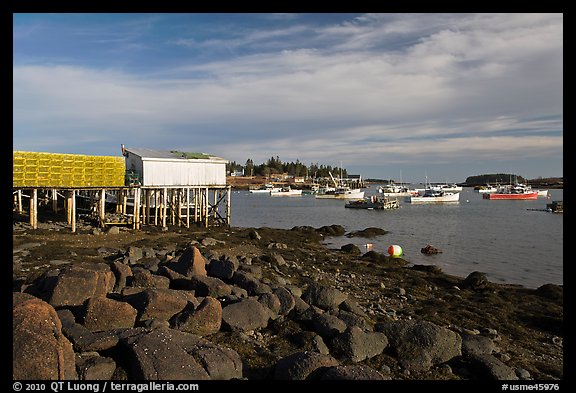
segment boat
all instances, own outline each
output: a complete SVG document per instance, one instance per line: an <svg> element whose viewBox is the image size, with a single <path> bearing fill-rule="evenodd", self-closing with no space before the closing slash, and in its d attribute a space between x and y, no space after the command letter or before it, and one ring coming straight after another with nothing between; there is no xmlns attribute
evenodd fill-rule
<svg viewBox="0 0 576 393"><path fill-rule="evenodd" d="M487 194L483 194L483 199L498 200L532 200L537 199L538 195L537 191L531 189L531 187L523 184L516 184L514 185L506 185L502 186L494 193Z"/></svg>
<svg viewBox="0 0 576 393"><path fill-rule="evenodd" d="M448 192L436 189L430 188L426 188L422 195L414 196L409 197L409 203L459 203L460 192Z"/></svg>
<svg viewBox="0 0 576 393"><path fill-rule="evenodd" d="M322 199L360 199L364 198L365 192L360 189L353 189L349 187L335 187L337 188L328 189L323 192L319 192L315 194L315 198Z"/></svg>
<svg viewBox="0 0 576 393"><path fill-rule="evenodd" d="M315 193L315 198L322 199L360 199L364 198L365 192L358 188L352 188L348 186L341 184L341 181L338 183L329 171L330 178L331 177L335 187L330 187L320 188L316 194Z"/></svg>
<svg viewBox="0 0 576 393"><path fill-rule="evenodd" d="M380 186L378 189L378 193L384 194L384 196L391 197L404 197L416 195L419 193L415 190L411 190L407 187L402 185L398 185L393 183L389 183L388 185L384 186Z"/></svg>
<svg viewBox="0 0 576 393"><path fill-rule="evenodd" d="M268 183L263 185L258 188L252 189L249 190L250 193L269 193L273 191L277 191L281 189L280 188Z"/></svg>
<svg viewBox="0 0 576 393"><path fill-rule="evenodd" d="M458 192L462 191L463 187L455 184L449 184L446 183L442 184L438 184L431 186L432 189L447 192Z"/></svg>
<svg viewBox="0 0 576 393"><path fill-rule="evenodd" d="M494 193L498 191L498 187L489 184L485 184L487 185L476 187L475 186L474 191L476 191L481 194Z"/></svg>
<svg viewBox="0 0 576 393"><path fill-rule="evenodd" d="M395 209L399 208L399 204L398 199L394 198L394 199L386 197L378 196L374 195L369 198L366 198L350 201L344 205L347 208L363 209L376 210L380 210L384 209L386 210L391 209Z"/></svg>
<svg viewBox="0 0 576 393"><path fill-rule="evenodd" d="M272 191L270 193L271 196L301 196L302 194L302 190L300 189L293 189L290 187L282 187L281 189Z"/></svg>
<svg viewBox="0 0 576 393"><path fill-rule="evenodd" d="M548 197L549 195L549 190L545 189L539 189L537 190L536 190L538 194L539 198L541 196Z"/></svg>

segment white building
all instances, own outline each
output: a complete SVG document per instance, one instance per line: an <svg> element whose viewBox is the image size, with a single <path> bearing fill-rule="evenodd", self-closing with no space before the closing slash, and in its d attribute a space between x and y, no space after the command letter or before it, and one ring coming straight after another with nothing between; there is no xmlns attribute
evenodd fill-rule
<svg viewBox="0 0 576 393"><path fill-rule="evenodd" d="M126 170L136 172L142 186L147 187L204 186L208 187L221 186L226 186L226 165L228 161L222 158L213 156L203 153L187 153L174 150L170 151L141 148L126 148L122 145L122 153L125 158Z"/></svg>

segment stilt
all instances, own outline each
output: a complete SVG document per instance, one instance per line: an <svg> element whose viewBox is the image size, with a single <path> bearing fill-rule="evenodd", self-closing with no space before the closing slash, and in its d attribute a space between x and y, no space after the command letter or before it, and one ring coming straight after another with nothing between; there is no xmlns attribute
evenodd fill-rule
<svg viewBox="0 0 576 393"><path fill-rule="evenodd" d="M54 213L57 213L57 191L56 189L52 189L52 209Z"/></svg>
<svg viewBox="0 0 576 393"><path fill-rule="evenodd" d="M105 189L101 189L100 201L99 206L99 212L100 226L104 228L105 216L105 210L106 194Z"/></svg>
<svg viewBox="0 0 576 393"><path fill-rule="evenodd" d="M22 196L22 192L23 191L19 190L17 192L17 197L18 213L21 214L23 213Z"/></svg>
<svg viewBox="0 0 576 393"><path fill-rule="evenodd" d="M72 190L71 195L71 229L74 234L76 231L76 200L75 196L76 192L75 190Z"/></svg>
<svg viewBox="0 0 576 393"><path fill-rule="evenodd" d="M186 190L186 227L189 228L190 228L190 190L188 187Z"/></svg>
<svg viewBox="0 0 576 393"><path fill-rule="evenodd" d="M146 210L145 214L146 218L144 221L145 224L150 224L151 204L151 190L147 189L145 190L146 200Z"/></svg>
<svg viewBox="0 0 576 393"><path fill-rule="evenodd" d="M72 205L73 195L72 191L69 191L67 197L66 202L66 206L67 224L70 225L72 224Z"/></svg>
<svg viewBox="0 0 576 393"><path fill-rule="evenodd" d="M122 214L126 215L127 213L127 208L128 190L123 190L122 195Z"/></svg>
<svg viewBox="0 0 576 393"><path fill-rule="evenodd" d="M153 191L154 195L154 225L157 226L158 224L158 217L159 207L158 194L158 190L156 189Z"/></svg>
<svg viewBox="0 0 576 393"><path fill-rule="evenodd" d="M227 215L226 213L227 219L227 225L230 225L231 213L230 215L231 205L231 186L228 186L227 189Z"/></svg>
<svg viewBox="0 0 576 393"><path fill-rule="evenodd" d="M32 191L32 195L30 199L30 224L32 228L33 229L37 229L37 189L33 189Z"/></svg>
<svg viewBox="0 0 576 393"><path fill-rule="evenodd" d="M163 188L163 197L162 216L162 226L163 228L167 226L167 203L168 199L167 188Z"/></svg>
<svg viewBox="0 0 576 393"><path fill-rule="evenodd" d="M208 190L210 189L206 188L205 187L204 204L204 213L205 223L205 227L207 227L209 226L208 207L208 197L209 199Z"/></svg>

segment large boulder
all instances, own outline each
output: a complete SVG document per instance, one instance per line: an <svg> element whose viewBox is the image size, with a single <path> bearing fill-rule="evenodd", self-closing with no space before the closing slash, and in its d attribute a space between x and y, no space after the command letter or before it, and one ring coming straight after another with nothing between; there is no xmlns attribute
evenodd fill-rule
<svg viewBox="0 0 576 393"><path fill-rule="evenodd" d="M211 378L190 352L190 348L194 347L202 340L199 336L171 329L161 328L122 340L123 351L132 367L128 371L132 379L147 380L206 380Z"/></svg>
<svg viewBox="0 0 576 393"><path fill-rule="evenodd" d="M14 380L73 380L77 379L75 367L75 357L72 345L62 332L62 326L57 313L51 305L37 298L13 293L13 324L12 371Z"/></svg>
<svg viewBox="0 0 576 393"><path fill-rule="evenodd" d="M270 314L266 307L261 304L254 298L248 298L236 303L231 304L223 308L222 313L222 318L223 322L230 330L237 331L249 331L264 328L268 325Z"/></svg>
<svg viewBox="0 0 576 393"><path fill-rule="evenodd" d="M213 334L219 331L222 323L222 308L220 302L216 299L212 297L205 297L203 301L193 310L186 310L174 317L174 325L176 329L190 333L196 334L201 336L205 336Z"/></svg>
<svg viewBox="0 0 576 393"><path fill-rule="evenodd" d="M374 330L384 333L388 339L390 346L396 353L400 364L409 370L416 371L427 371L433 366L450 360L455 357L461 355L462 340L459 334L443 327L438 326L428 321L409 321L398 321L386 323L377 323Z"/></svg>
<svg viewBox="0 0 576 393"><path fill-rule="evenodd" d="M135 287L150 288L169 288L170 284L170 279L164 276L153 274L148 270L143 268L133 268L133 276L131 282L131 286Z"/></svg>
<svg viewBox="0 0 576 393"><path fill-rule="evenodd" d="M198 301L194 295L194 291L190 291L167 289L154 289L150 288L133 295L127 296L123 299L138 310L138 320L158 319L168 321L171 317L180 312L191 302L197 305Z"/></svg>
<svg viewBox="0 0 576 393"><path fill-rule="evenodd" d="M233 257L221 257L220 259L216 259L212 260L208 266L207 271L208 275L214 277L228 280L233 278L234 272L238 269L239 265L237 258Z"/></svg>
<svg viewBox="0 0 576 393"><path fill-rule="evenodd" d="M210 296L215 298L219 298L227 296L231 294L232 290L230 286L218 278L206 276L192 276L185 279L179 279L172 281L174 288L188 290L193 290L196 296Z"/></svg>
<svg viewBox="0 0 576 393"><path fill-rule="evenodd" d="M83 321L84 326L91 331L101 331L119 328L132 328L135 323L137 315L137 310L128 303L102 297L89 298L85 303L85 309Z"/></svg>
<svg viewBox="0 0 576 393"><path fill-rule="evenodd" d="M240 287L244 289L251 295L259 295L264 293L268 293L273 292L269 285L263 283L250 273L242 270L235 271L232 279L235 284Z"/></svg>
<svg viewBox="0 0 576 393"><path fill-rule="evenodd" d="M320 378L323 372L329 367L338 366L340 362L328 355L323 355L319 353L306 351L307 352L298 352L280 359L276 365L274 378L277 380L299 380L316 379Z"/></svg>
<svg viewBox="0 0 576 393"><path fill-rule="evenodd" d="M391 378L386 378L379 372L366 365L358 364L354 365L343 365L331 367L326 370L321 377L321 380L383 380Z"/></svg>
<svg viewBox="0 0 576 393"><path fill-rule="evenodd" d="M97 332L93 333L84 326L78 323L76 323L75 318L71 311L67 309L62 309L57 311L59 317L62 323L62 330L66 337L71 341L76 352L85 352L102 351L110 349L116 346L119 341L118 335L112 331Z"/></svg>
<svg viewBox="0 0 576 393"><path fill-rule="evenodd" d="M347 299L348 295L335 288L330 287L318 284L311 284L302 295L302 299L308 304L316 306L325 310L337 309L339 305Z"/></svg>
<svg viewBox="0 0 576 393"><path fill-rule="evenodd" d="M64 269L55 279L51 281L52 285L48 288L45 300L55 307L62 306L79 306L83 304L86 299L99 296L105 297L107 293L112 292L115 284L115 276L108 265L103 263L84 263L73 265Z"/></svg>
<svg viewBox="0 0 576 393"><path fill-rule="evenodd" d="M388 344L388 339L383 333L377 332L364 332L359 327L353 326L343 333L336 336L330 343L331 348L333 353L355 362L360 362L378 355L382 353Z"/></svg>
<svg viewBox="0 0 576 393"><path fill-rule="evenodd" d="M128 281L133 275L132 270L129 265L126 264L119 261L114 261L111 265L111 269L115 275L115 281L114 292L120 292L126 286Z"/></svg>
<svg viewBox="0 0 576 393"><path fill-rule="evenodd" d="M170 263L168 267L177 272L185 276L190 277L194 275L198 275L205 276L207 275L206 267L207 261L198 249L195 246L189 245L180 256L177 262Z"/></svg>

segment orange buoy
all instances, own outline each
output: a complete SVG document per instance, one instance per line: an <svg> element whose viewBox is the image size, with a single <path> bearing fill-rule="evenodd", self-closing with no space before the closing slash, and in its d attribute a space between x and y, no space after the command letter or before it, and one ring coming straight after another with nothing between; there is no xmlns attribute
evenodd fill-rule
<svg viewBox="0 0 576 393"><path fill-rule="evenodd" d="M390 247L389 245L388 251L389 255L393 257L399 257L403 255L403 251L400 245L391 245Z"/></svg>

